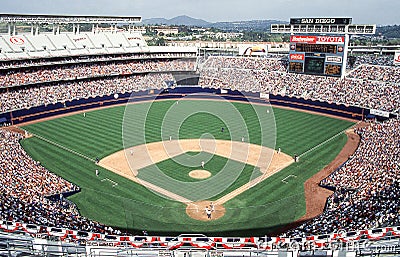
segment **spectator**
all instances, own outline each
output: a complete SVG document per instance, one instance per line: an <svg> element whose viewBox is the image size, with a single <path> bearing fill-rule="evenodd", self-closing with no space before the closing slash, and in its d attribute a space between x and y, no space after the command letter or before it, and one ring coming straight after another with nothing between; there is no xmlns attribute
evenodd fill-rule
<svg viewBox="0 0 400 257"><path fill-rule="evenodd" d="M335 232L368 229L376 227L395 226L400 224L400 121L393 119L383 123L373 123L368 127L356 130L361 136L361 142L359 147L346 164L321 182L321 185L336 189L333 195L329 197L326 209L321 215L291 231L284 234L284 236L306 236L312 234L322 234Z"/></svg>
<svg viewBox="0 0 400 257"><path fill-rule="evenodd" d="M28 87L24 89L14 88L0 94L0 107L2 112L12 111L10 110L27 108L60 102L63 102L76 99L108 95L119 93L132 92L136 90L146 90L149 88L160 88L165 87L165 81L174 81L173 76L169 73L153 73L146 75L137 75L125 77L114 77L81 81L73 81L61 83L55 83L50 85L35 87Z"/></svg>
<svg viewBox="0 0 400 257"><path fill-rule="evenodd" d="M59 195L62 193L74 192L80 189L78 187L50 172L28 156L19 143L22 135L2 129L0 129L0 167L0 219L6 220L47 226L62 227L77 230L105 233L107 232L104 225L81 216L73 205L68 201L59 201ZM50 200L48 196L56 196L54 201Z"/></svg>
<svg viewBox="0 0 400 257"><path fill-rule="evenodd" d="M276 95L284 95L341 104L371 108L394 112L400 109L400 67L372 66L362 66L356 69L343 79L332 77L319 76L291 73L284 72L286 68L283 61L278 59L258 58L210 57L202 67L199 83L202 87L219 88L228 88L236 90L268 93Z"/></svg>

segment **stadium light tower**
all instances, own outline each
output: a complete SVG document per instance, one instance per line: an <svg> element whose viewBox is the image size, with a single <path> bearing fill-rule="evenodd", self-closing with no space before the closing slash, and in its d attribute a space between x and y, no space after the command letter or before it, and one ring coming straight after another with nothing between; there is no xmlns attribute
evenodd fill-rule
<svg viewBox="0 0 400 257"><path fill-rule="evenodd" d="M343 77L345 73L347 59L349 39L349 35L374 35L376 31L376 25L360 25L352 24L352 18L291 18L289 24L271 24L271 33L282 33L291 34L290 40L289 61L288 71L298 73L320 75Z"/></svg>

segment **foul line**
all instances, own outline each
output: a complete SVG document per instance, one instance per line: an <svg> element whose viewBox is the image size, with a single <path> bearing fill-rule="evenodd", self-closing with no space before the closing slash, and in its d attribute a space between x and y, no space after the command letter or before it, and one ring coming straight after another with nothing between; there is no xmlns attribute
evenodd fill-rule
<svg viewBox="0 0 400 257"><path fill-rule="evenodd" d="M101 180L101 182L108 181L112 184L114 185L111 187L114 187L118 185L118 183L108 178L105 178Z"/></svg>
<svg viewBox="0 0 400 257"><path fill-rule="evenodd" d="M27 132L34 136L44 141L62 149L72 153L76 155L91 161L94 162L95 162L95 160L80 153L66 147L50 140L46 138L33 133L30 133L29 131Z"/></svg>
<svg viewBox="0 0 400 257"><path fill-rule="evenodd" d="M335 135L328 139L313 147L300 155L298 156L301 157L316 149L317 148L318 148L323 145L329 142L342 134L347 130L352 127L353 127L359 124L362 121L357 122L357 123L352 125L341 131Z"/></svg>
<svg viewBox="0 0 400 257"><path fill-rule="evenodd" d="M281 181L286 184L290 183L289 182L285 180L292 177L297 178L297 176L292 174L290 175L289 175L283 179Z"/></svg>

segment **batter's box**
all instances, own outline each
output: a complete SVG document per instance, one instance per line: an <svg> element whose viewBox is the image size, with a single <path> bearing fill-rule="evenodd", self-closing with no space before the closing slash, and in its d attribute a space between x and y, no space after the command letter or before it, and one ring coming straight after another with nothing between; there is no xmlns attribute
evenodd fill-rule
<svg viewBox="0 0 400 257"><path fill-rule="evenodd" d="M284 182L283 183L287 184L290 183L286 180L289 180L291 178L297 178L297 176L292 174L290 175L289 175L280 181Z"/></svg>
<svg viewBox="0 0 400 257"><path fill-rule="evenodd" d="M107 181L111 183L112 185L112 187L114 187L118 185L118 183L108 178L105 178L100 181L102 182Z"/></svg>

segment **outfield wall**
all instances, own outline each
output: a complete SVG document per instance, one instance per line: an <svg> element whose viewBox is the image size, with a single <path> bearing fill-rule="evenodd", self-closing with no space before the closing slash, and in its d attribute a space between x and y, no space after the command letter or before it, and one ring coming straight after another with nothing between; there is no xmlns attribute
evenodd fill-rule
<svg viewBox="0 0 400 257"><path fill-rule="evenodd" d="M242 92L235 90L224 90L222 94L220 89L195 87L179 87L163 89L152 89L130 93L118 94L118 98L114 95L98 96L99 97L81 99L46 105L4 113L0 114L0 119L8 123L16 124L46 118L57 115L86 110L107 106L127 103L128 101L133 102L137 102L158 99L178 99L182 97L188 97L198 99L210 99L223 97L228 100L261 103L270 103L276 106L281 106L317 112L345 118L360 120L369 114L369 109L351 106L341 105L313 100L293 97L274 95L270 94L269 98L260 98L260 92Z"/></svg>

